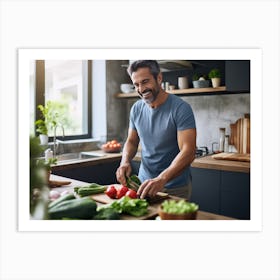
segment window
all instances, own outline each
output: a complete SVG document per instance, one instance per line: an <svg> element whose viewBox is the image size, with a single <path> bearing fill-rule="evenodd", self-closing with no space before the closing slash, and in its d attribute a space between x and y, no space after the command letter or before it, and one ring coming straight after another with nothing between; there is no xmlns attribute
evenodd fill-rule
<svg viewBox="0 0 280 280"><path fill-rule="evenodd" d="M52 101L52 106L57 113L57 122L64 127L65 140L87 138L91 138L91 117L92 113L91 106L91 61L79 60L37 60L35 68L36 77L36 81L35 85L36 89L36 107L36 119L41 118L40 113L37 109L37 105L41 104L45 105L48 101ZM63 134L62 129L58 127L56 132L58 136ZM54 131L49 131L49 137L53 137Z"/></svg>

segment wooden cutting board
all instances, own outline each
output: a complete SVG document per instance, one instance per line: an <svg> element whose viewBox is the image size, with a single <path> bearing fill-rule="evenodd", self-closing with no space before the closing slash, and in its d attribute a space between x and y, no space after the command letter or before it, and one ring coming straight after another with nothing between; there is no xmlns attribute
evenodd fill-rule
<svg viewBox="0 0 280 280"><path fill-rule="evenodd" d="M230 124L231 133L230 138L230 145L234 145L238 153L249 154L250 152L250 119L249 114L245 114L243 118L238 119L234 124Z"/></svg>
<svg viewBox="0 0 280 280"><path fill-rule="evenodd" d="M231 153L220 153L218 154L212 155L212 158L219 160L228 160L239 161L250 162L250 154Z"/></svg>
<svg viewBox="0 0 280 280"><path fill-rule="evenodd" d="M155 197L151 199L146 199L149 203L148 209L148 213L147 214L140 217L136 217L129 215L124 214L120 216L122 220L143 220L155 218L158 214L158 205L152 205L169 197L170 196L166 193L159 192ZM104 204L108 204L113 202L117 200L116 199L112 199L109 197L104 193L99 193L101 194L96 194L91 196L91 198L95 200L97 202ZM114 184L117 190L118 189L122 186L118 184Z"/></svg>

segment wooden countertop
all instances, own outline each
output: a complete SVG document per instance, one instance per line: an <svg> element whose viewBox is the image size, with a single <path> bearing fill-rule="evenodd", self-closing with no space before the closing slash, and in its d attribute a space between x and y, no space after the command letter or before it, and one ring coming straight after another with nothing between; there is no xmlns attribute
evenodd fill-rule
<svg viewBox="0 0 280 280"><path fill-rule="evenodd" d="M192 167L201 168L229 171L237 172L250 173L250 162L235 161L231 160L227 160L215 159L210 155L201 157L196 158L191 165ZM75 166L79 167L90 166L101 164L118 160L121 160L122 154L120 153L106 153L100 150L94 152L98 153L102 156L93 158L83 159L79 159L62 161L52 167L52 171L65 169L69 167L73 168ZM135 161L141 161L141 154L138 152L134 158Z"/></svg>
<svg viewBox="0 0 280 280"><path fill-rule="evenodd" d="M250 162L246 162L229 160L225 160L215 159L210 155L204 157L196 158L191 165L192 167L201 168L211 169L227 171L250 173Z"/></svg>
<svg viewBox="0 0 280 280"><path fill-rule="evenodd" d="M50 180L57 181L68 181L72 182L68 185L57 187L52 188L50 189L55 190L61 193L62 192L67 190L73 192L75 186L84 186L89 184L88 182L84 182L64 177L51 174ZM234 220L233 218L215 214L203 211L198 211L197 218L197 220ZM154 219L158 216L157 214L157 210L161 202L157 202L149 206L153 214L146 218L149 219ZM125 216L124 219L131 220L138 219L132 216ZM170 196L171 199L177 197Z"/></svg>
<svg viewBox="0 0 280 280"><path fill-rule="evenodd" d="M196 157L191 165L192 167L201 168L211 169L227 171L250 173L250 162L246 162L229 160L213 159L212 155L204 156L197 158ZM139 161L141 161L141 154L139 153L138 152L134 158L134 160Z"/></svg>

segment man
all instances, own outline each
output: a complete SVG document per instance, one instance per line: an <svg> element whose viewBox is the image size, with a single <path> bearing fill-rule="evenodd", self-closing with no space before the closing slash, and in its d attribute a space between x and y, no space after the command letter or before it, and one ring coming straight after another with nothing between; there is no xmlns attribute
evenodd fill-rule
<svg viewBox="0 0 280 280"><path fill-rule="evenodd" d="M194 116L190 105L177 96L168 93L161 88L162 78L162 74L157 61L151 60L139 60L132 63L127 70L135 87L141 99L132 106L130 113L130 120L128 136L123 149L122 159L119 167L116 172L117 180L124 185L126 184L126 178L132 173L131 162L137 151L140 141L142 150L141 155L141 163L138 175L142 183L137 193L140 198L151 197L155 196L157 192L161 191L189 199L191 190L190 173L189 167L195 156L196 144L196 129Z"/></svg>

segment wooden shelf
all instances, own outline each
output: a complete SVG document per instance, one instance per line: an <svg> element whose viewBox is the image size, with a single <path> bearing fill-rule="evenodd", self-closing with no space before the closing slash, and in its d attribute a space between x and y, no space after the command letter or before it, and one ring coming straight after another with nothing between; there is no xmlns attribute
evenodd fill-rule
<svg viewBox="0 0 280 280"><path fill-rule="evenodd" d="M179 89L171 90L167 91L168 93L173 94L180 96L189 96L208 95L228 94L237 94L235 93L228 92L227 93L225 85L217 88L208 87L210 88L195 88L183 89ZM137 93L135 92L131 92L133 93L118 93L114 96L117 98L137 98L139 97Z"/></svg>

